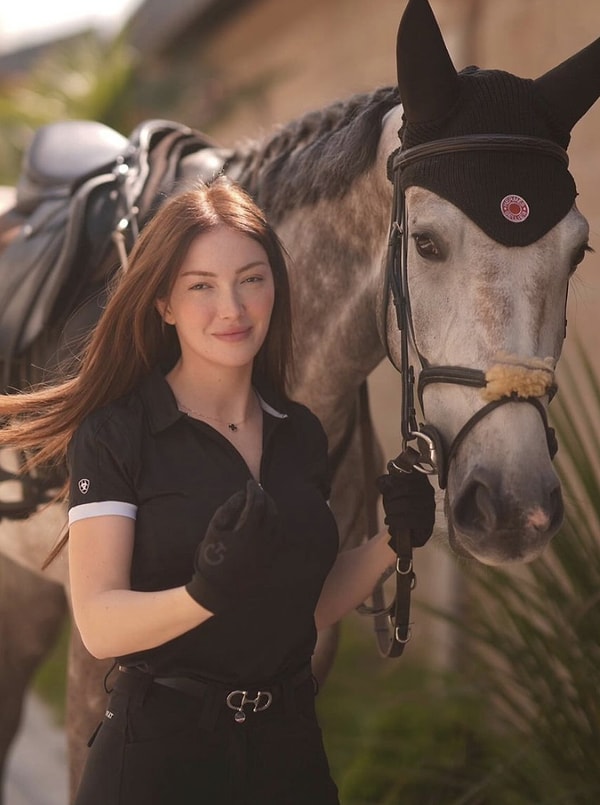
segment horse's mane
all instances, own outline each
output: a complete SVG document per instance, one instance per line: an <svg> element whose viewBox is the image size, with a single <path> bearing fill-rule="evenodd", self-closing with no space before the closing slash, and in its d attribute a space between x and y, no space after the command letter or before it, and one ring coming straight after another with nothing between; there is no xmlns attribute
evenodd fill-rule
<svg viewBox="0 0 600 805"><path fill-rule="evenodd" d="M384 115L401 101L396 87L385 87L368 94L359 94L307 114L280 128L266 140L249 142L236 148L228 164L227 172L247 189L275 224L286 212L300 205L315 203L319 199L339 198L346 194L356 179L373 164L381 134L381 122Z"/></svg>

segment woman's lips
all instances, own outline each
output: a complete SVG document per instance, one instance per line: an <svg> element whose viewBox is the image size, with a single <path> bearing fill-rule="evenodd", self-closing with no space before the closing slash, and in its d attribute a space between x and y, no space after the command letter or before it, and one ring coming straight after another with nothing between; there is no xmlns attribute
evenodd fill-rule
<svg viewBox="0 0 600 805"><path fill-rule="evenodd" d="M248 337L251 331L251 327L239 329L227 332L215 333L214 335L217 339L222 340L229 342L234 342L241 341Z"/></svg>

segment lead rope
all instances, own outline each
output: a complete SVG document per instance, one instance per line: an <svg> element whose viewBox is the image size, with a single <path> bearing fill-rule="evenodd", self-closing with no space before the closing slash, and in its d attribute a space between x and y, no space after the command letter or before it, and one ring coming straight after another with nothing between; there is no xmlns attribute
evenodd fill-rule
<svg viewBox="0 0 600 805"><path fill-rule="evenodd" d="M371 595L372 606L363 604L356 608L359 614L373 617L377 645L381 656L388 658L400 656L410 638L410 595L416 584L416 576L414 571L410 530L398 534L395 539L396 562L393 568L383 574ZM397 263L398 249L407 249L402 227L406 226L405 207L402 194L398 192L394 178L390 175L394 188L387 260L387 289L391 287L398 328L402 335L401 350L401 371L403 378L402 436L406 436L405 420L408 415L413 420L412 395L413 371L408 360L406 330L406 311L402 303L405 298L401 288L393 286L402 278L393 270ZM371 537L378 531L376 506L369 506L368 484L372 484L377 472L373 460L373 448L374 437L371 419L367 385L366 380L361 387L359 399L361 446L363 461L368 532ZM389 472L411 471L419 452L405 446L404 452L387 466ZM385 604L384 584L391 574L395 574L395 596L389 605ZM407 366L411 376L407 377Z"/></svg>
<svg viewBox="0 0 600 805"><path fill-rule="evenodd" d="M416 584L416 576L413 569L412 546L410 531L406 530L397 537L395 547L397 558L394 568L385 573L376 585L371 596L372 605L361 604L356 611L362 615L368 615L374 617L374 631L379 652L384 657L392 658L401 655L406 644L410 639L410 595ZM373 446L375 439L371 416L367 381L363 381L359 391L359 418L361 450L363 461L363 477L368 539L372 537L378 532L377 499L371 493L371 487L377 472L374 460ZM395 575L396 587L394 598L390 605L385 605L384 584L393 572ZM389 463L388 468L390 472L399 471Z"/></svg>

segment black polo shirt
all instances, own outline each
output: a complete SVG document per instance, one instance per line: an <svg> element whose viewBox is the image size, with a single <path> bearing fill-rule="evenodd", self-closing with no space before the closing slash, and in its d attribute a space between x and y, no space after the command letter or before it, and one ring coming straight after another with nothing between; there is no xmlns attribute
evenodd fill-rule
<svg viewBox="0 0 600 805"><path fill-rule="evenodd" d="M135 518L135 538L130 582L133 590L154 591L183 585L191 578L194 553L216 508L235 492L243 488L251 476L249 468L234 446L210 425L182 414L163 375L156 369L133 393L90 414L76 432L69 447L70 495L70 521L105 514L119 514ZM317 418L303 405L287 402L284 410L277 410L261 398L263 411L263 448L260 483L276 504L284 529L285 549L270 582L254 598L237 601L231 609L159 647L118 658L121 663L140 667L160 675L196 675L237 683L267 680L296 669L311 658L316 640L314 610L325 578L339 550L336 524L328 506L329 482L326 436Z"/></svg>

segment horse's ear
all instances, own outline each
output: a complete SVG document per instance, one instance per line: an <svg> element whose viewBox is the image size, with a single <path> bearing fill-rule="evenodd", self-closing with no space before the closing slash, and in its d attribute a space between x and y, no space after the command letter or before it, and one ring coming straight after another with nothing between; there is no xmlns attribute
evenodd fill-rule
<svg viewBox="0 0 600 805"><path fill-rule="evenodd" d="M570 132L576 123L584 116L600 95L600 37L573 56L534 81L536 86L552 109L554 114L566 132Z"/></svg>
<svg viewBox="0 0 600 805"><path fill-rule="evenodd" d="M397 40L397 63L398 85L407 121L411 123L423 123L442 117L455 103L458 92L458 78L438 25L428 0L409 0L399 26Z"/></svg>

